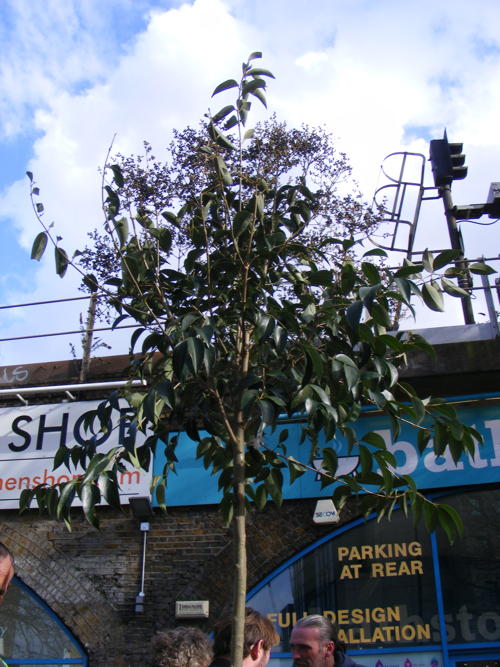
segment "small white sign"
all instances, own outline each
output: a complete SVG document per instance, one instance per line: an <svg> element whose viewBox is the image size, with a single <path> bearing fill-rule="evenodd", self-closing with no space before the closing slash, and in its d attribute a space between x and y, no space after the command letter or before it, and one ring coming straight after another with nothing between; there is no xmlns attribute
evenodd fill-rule
<svg viewBox="0 0 500 667"><path fill-rule="evenodd" d="M176 601L176 609L175 614L176 618L209 618L209 601Z"/></svg>
<svg viewBox="0 0 500 667"><path fill-rule="evenodd" d="M314 523L321 524L336 523L340 520L339 514L334 505L332 499L321 499L317 501L317 502L313 517Z"/></svg>

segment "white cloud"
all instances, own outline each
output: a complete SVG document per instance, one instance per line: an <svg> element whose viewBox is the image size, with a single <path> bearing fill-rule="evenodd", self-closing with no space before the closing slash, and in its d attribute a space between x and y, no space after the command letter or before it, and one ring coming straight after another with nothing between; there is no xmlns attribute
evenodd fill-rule
<svg viewBox="0 0 500 667"><path fill-rule="evenodd" d="M451 140L464 140L470 171L468 180L454 185L457 201L470 204L485 198L491 180L499 180L496 168L500 138L496 128L499 103L500 43L495 29L500 19L500 7L495 0L484 0L480 12L468 2L403 3L392 0L374 3L346 0L265 0L200 0L165 10L159 2L115 0L103 4L96 1L41 4L28 0L7 2L15 22L2 32L6 56L0 66L0 81L4 88L2 111L6 132L14 133L28 126L39 134L29 166L38 181L47 213L69 249L84 243L86 232L101 223L99 166L103 164L112 136L118 134L113 149L126 153L141 151L143 138L152 141L156 155L161 158L172 128L196 122L211 103L210 94L217 82L237 74L240 63L253 49L265 52L263 64L277 74L268 93L269 107L291 123L323 124L338 137L339 147L351 157L356 175L369 200L376 185L379 165L385 155L400 148L428 153L428 138L405 132L411 125L439 138L445 125ZM21 243L28 249L38 229L26 196L26 182L13 183L0 198L0 215L11 219L20 230ZM38 295L68 291L70 283L52 277L52 266L43 265L33 277ZM476 253L491 245L493 228L466 229L463 235ZM436 225L447 240L444 215L431 209L422 219L434 241ZM136 23L145 15L141 29L134 35L130 25L118 35L110 19L120 11L123 22L133 14ZM12 29L27 28L15 37Z"/></svg>

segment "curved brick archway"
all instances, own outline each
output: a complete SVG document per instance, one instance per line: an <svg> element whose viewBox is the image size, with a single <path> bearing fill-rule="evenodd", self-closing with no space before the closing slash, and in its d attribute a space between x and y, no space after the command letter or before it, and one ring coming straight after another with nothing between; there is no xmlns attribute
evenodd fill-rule
<svg viewBox="0 0 500 667"><path fill-rule="evenodd" d="M97 589L93 580L57 547L57 541L53 533L53 523L41 520L32 523L14 514L11 519L0 522L0 538L14 554L16 565L16 575L43 600L68 628L76 638L93 655L109 650L110 643L122 643L119 616L105 596Z"/></svg>

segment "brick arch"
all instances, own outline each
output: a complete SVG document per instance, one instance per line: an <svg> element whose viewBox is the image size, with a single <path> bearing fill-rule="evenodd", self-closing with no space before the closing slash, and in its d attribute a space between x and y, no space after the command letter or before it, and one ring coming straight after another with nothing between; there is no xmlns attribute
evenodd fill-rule
<svg viewBox="0 0 500 667"><path fill-rule="evenodd" d="M92 652L104 650L110 638L110 633L120 633L120 621L117 614L103 595L97 591L91 579L75 567L73 562L57 551L52 542L47 539L47 523L24 521L16 515L12 521L5 520L0 522L0 538L15 556L16 575L43 600L68 628L86 649L92 648Z"/></svg>

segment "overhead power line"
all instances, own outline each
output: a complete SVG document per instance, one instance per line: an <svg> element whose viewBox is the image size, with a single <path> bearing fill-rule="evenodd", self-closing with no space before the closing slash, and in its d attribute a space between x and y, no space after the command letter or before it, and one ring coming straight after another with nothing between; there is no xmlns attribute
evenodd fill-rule
<svg viewBox="0 0 500 667"><path fill-rule="evenodd" d="M4 305L0 306L0 310L3 309L7 309L23 307L42 305L57 303L62 303L70 301L75 301L79 300L90 299L91 295L75 297L69 297L58 299L49 300L43 301L31 302L18 304ZM96 298L100 298L99 296Z"/></svg>
<svg viewBox="0 0 500 667"><path fill-rule="evenodd" d="M16 341L23 340L56 336L81 334L85 334L85 330L79 329L77 330L67 331L47 333L41 334L35 334L23 336L3 338L0 338L0 342ZM114 327L105 327L95 328L91 330L92 333L102 331L115 331L121 329L126 329L135 328L139 326L135 324L131 325L126 325Z"/></svg>

